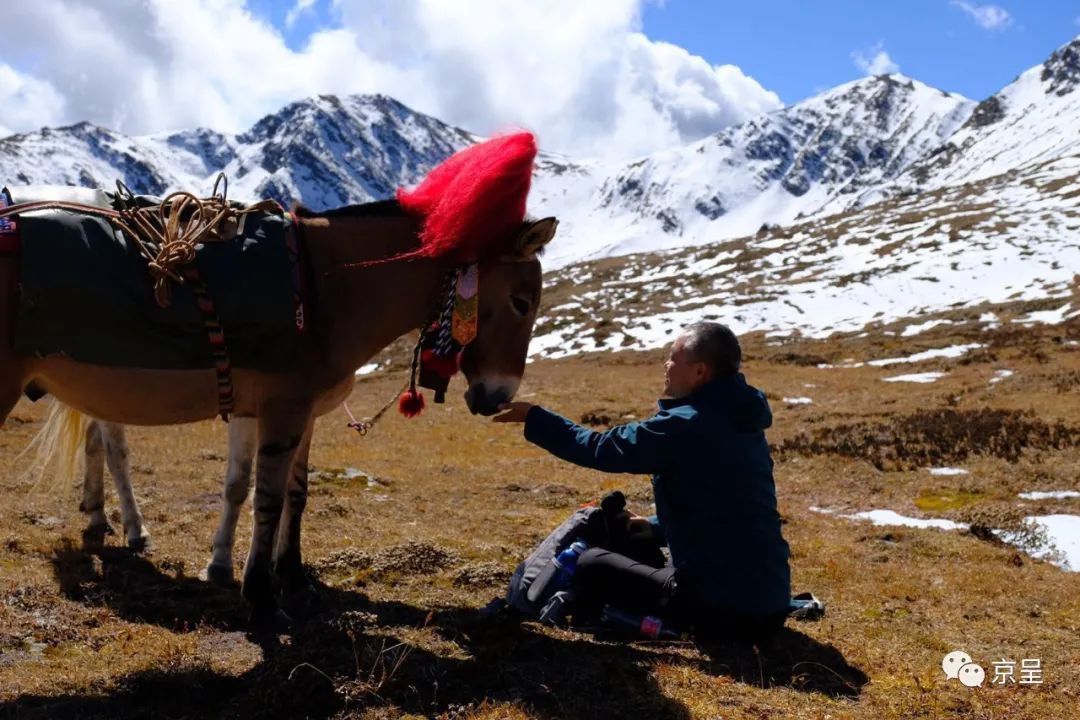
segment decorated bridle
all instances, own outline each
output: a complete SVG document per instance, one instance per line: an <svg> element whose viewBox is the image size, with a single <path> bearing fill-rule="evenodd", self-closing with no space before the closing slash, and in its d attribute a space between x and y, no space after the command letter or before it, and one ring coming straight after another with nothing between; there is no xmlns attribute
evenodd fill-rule
<svg viewBox="0 0 1080 720"><path fill-rule="evenodd" d="M460 370L462 354L467 346L477 337L479 305L479 263L469 263L448 271L440 295L441 299L437 318L421 329L420 336L414 347L408 380L402 390L373 416L359 421L344 402L343 406L349 418L348 426L363 436L376 424L390 407L397 401L399 413L409 418L418 416L426 407L425 399L417 387L433 390L435 403L443 403L450 380ZM536 254L528 249L544 246L552 238L559 223L554 217L534 221L522 231L522 241L526 253L521 256L502 256L498 262L530 262L535 260Z"/></svg>
<svg viewBox="0 0 1080 720"><path fill-rule="evenodd" d="M463 351L477 337L479 297L479 259L495 242L504 241L512 230L521 231L536 151L535 137L528 132L493 138L458 152L435 168L413 191L398 189L397 198L403 210L422 217L421 248L374 263L421 258L452 258L455 267L447 273L436 318L422 329L413 353L409 378L402 392L369 419L358 421L345 404L351 427L364 436L397 399L400 414L412 418L422 413L426 403L417 386L433 390L435 403L443 403L450 379L459 371ZM543 231L542 243L548 241L558 222L550 217L530 224L522 239L527 240L534 227Z"/></svg>

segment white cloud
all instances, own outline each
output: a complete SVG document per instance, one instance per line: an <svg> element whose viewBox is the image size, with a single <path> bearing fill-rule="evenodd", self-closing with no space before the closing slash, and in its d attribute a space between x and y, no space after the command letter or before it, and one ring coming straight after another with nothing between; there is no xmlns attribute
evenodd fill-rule
<svg viewBox="0 0 1080 720"><path fill-rule="evenodd" d="M881 75L899 72L899 65L893 61L883 46L883 43L879 42L865 51L853 51L851 56L857 68L866 75Z"/></svg>
<svg viewBox="0 0 1080 720"><path fill-rule="evenodd" d="M1003 8L994 4L979 5L963 0L951 0L950 4L961 9L971 17L977 25L984 29L991 30L1001 30L1012 24L1013 19L1009 12Z"/></svg>
<svg viewBox="0 0 1080 720"><path fill-rule="evenodd" d="M35 127L45 124L56 124L63 116L64 100L49 83L22 75L9 66L0 62L0 137L5 137L20 129Z"/></svg>
<svg viewBox="0 0 1080 720"><path fill-rule="evenodd" d="M285 24L287 28L292 28L300 17L304 14L311 11L315 4L316 0L295 0L294 4L287 14L285 20Z"/></svg>
<svg viewBox="0 0 1080 720"><path fill-rule="evenodd" d="M129 133L146 133L198 125L237 132L290 101L315 94L381 92L446 121L484 135L512 125L536 129L545 148L574 154L625 157L691 141L782 105L777 97L733 65L715 66L677 46L650 40L639 31L642 0L503 2L495 13L489 0L331 0L332 27L314 32L299 51L288 48L279 30L253 15L243 0L38 0L5 17L5 43L0 48L0 62L19 69L18 83L0 82L0 99L20 88L34 103L0 103L0 125L23 131L44 125L86 120ZM308 0L295 0L289 15L295 20L314 5Z"/></svg>

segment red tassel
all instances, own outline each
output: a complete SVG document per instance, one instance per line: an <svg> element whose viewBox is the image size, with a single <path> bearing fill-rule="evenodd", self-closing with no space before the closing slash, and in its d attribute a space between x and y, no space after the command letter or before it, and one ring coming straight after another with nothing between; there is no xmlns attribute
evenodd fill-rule
<svg viewBox="0 0 1080 720"><path fill-rule="evenodd" d="M519 227L524 218L537 148L535 137L528 131L493 138L459 151L432 170L418 186L411 190L399 189L396 197L404 210L424 218L421 235L422 247L408 255L434 257L452 256L459 261L475 261L495 243L507 240Z"/></svg>
<svg viewBox="0 0 1080 720"><path fill-rule="evenodd" d="M408 418L412 418L418 416L424 409L426 404L423 395L414 389L404 391L399 398L399 402L398 407L401 414Z"/></svg>
<svg viewBox="0 0 1080 720"><path fill-rule="evenodd" d="M433 350L423 350L421 357L421 363L422 367L444 378L449 378L458 372L459 368L460 353L455 353L448 356L437 355Z"/></svg>

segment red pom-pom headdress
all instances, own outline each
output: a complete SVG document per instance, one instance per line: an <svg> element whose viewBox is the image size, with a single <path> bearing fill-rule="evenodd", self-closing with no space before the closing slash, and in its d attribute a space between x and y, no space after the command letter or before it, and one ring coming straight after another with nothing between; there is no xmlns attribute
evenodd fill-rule
<svg viewBox="0 0 1080 720"><path fill-rule="evenodd" d="M493 244L505 240L518 229L525 217L527 200L537 148L535 137L528 131L493 138L459 151L433 169L419 185L412 190L398 189L397 199L403 210L424 217L420 238L423 245L409 256L450 257L461 263L475 262Z"/></svg>

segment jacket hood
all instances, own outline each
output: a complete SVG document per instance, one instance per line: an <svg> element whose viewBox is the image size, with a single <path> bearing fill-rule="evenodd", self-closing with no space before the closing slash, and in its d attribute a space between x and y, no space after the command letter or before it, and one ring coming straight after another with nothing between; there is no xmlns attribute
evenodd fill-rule
<svg viewBox="0 0 1080 720"><path fill-rule="evenodd" d="M668 409L689 403L698 408L727 416L736 428L743 431L758 431L768 429L772 423L772 413L764 393L746 382L743 374L737 373L732 375L710 380L685 398L660 400L660 408Z"/></svg>

